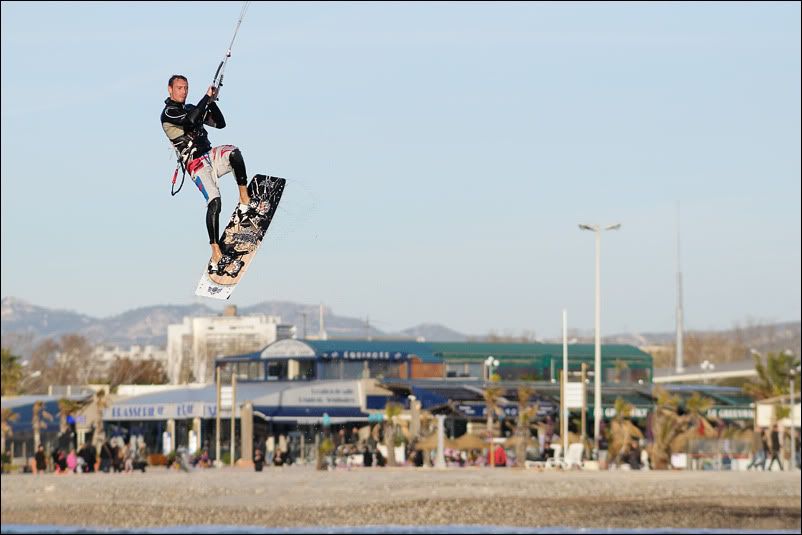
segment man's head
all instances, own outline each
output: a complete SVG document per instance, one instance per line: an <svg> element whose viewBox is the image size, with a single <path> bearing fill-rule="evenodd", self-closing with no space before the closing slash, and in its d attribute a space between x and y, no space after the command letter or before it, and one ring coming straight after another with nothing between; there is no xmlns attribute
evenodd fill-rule
<svg viewBox="0 0 802 535"><path fill-rule="evenodd" d="M185 103L188 92L188 81L186 77L182 75L176 74L171 76L168 82L168 92L172 100L181 103Z"/></svg>

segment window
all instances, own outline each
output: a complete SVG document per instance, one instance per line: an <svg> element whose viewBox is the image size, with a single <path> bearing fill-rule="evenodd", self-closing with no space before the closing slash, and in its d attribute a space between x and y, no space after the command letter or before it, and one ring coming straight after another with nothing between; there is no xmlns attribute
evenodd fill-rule
<svg viewBox="0 0 802 535"><path fill-rule="evenodd" d="M311 380L315 379L315 360L299 360L299 371L298 375L297 380Z"/></svg>
<svg viewBox="0 0 802 535"><path fill-rule="evenodd" d="M382 378L398 378L400 375L400 367L406 363L386 362L376 361L378 362L369 362L368 365L371 377Z"/></svg>
<svg viewBox="0 0 802 535"><path fill-rule="evenodd" d="M250 363L246 362L238 362L237 365L237 380L248 380L248 371Z"/></svg>
<svg viewBox="0 0 802 535"><path fill-rule="evenodd" d="M320 378L321 380L325 380L340 379L340 361L324 361L319 364Z"/></svg>
<svg viewBox="0 0 802 535"><path fill-rule="evenodd" d="M287 376L287 361L269 361L267 364L267 380L270 381L282 380L286 380Z"/></svg>
<svg viewBox="0 0 802 535"><path fill-rule="evenodd" d="M343 361L343 370L341 378L344 379L358 379L362 377L363 366L363 362L359 361Z"/></svg>
<svg viewBox="0 0 802 535"><path fill-rule="evenodd" d="M483 369L484 365L481 363L465 363L463 369L464 377L468 377L481 378L483 375Z"/></svg>
<svg viewBox="0 0 802 535"><path fill-rule="evenodd" d="M263 364L260 362L251 362L249 364L248 379L252 381L256 381L263 380Z"/></svg>
<svg viewBox="0 0 802 535"><path fill-rule="evenodd" d="M231 363L227 363L220 366L221 374L221 384L230 384L232 375L233 367L234 365Z"/></svg>

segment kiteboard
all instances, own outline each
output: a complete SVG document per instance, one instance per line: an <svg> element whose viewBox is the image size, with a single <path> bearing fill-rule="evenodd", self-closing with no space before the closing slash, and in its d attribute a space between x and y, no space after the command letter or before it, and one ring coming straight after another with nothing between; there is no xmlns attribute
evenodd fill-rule
<svg viewBox="0 0 802 535"><path fill-rule="evenodd" d="M218 271L210 274L207 263L196 289L195 295L224 300L229 298L239 282L243 277L258 250L276 211L284 189L286 180L283 178L256 174L248 185L248 193L250 197L252 209L244 214L237 206L219 241L220 248L225 261L218 264Z"/></svg>

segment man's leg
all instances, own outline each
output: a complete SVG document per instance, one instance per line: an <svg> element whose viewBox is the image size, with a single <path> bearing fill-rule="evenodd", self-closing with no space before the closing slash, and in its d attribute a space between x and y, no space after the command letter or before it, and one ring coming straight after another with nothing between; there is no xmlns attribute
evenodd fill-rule
<svg viewBox="0 0 802 535"><path fill-rule="evenodd" d="M211 249L212 264L216 264L222 256L218 241L220 235L219 228L219 216L221 209L221 205L220 192L215 179L212 167L202 161L199 166L192 169L192 179L207 202L206 223L207 232Z"/></svg>
<svg viewBox="0 0 802 535"><path fill-rule="evenodd" d="M219 216L221 208L221 202L220 197L215 197L209 201L207 206L206 223L207 231L212 252L212 260L215 264L222 256L222 254L218 243L219 235Z"/></svg>
<svg viewBox="0 0 802 535"><path fill-rule="evenodd" d="M233 145L221 145L213 148L210 154L216 176L220 177L230 172L233 172L238 187L240 204L248 205L250 201L250 197L247 191L247 173L243 157L239 149Z"/></svg>

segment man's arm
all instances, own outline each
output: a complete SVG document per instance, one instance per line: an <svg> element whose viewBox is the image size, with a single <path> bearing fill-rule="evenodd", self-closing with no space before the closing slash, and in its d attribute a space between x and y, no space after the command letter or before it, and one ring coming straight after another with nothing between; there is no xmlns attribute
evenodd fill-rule
<svg viewBox="0 0 802 535"><path fill-rule="evenodd" d="M205 120L204 124L216 128L221 129L225 128L226 124L224 117L216 102L212 101L209 105L209 109L207 114Z"/></svg>
<svg viewBox="0 0 802 535"><path fill-rule="evenodd" d="M188 110L182 107L174 106L169 106L164 110L163 117L163 122L165 122L186 128L193 127L199 125L201 121L201 115L206 107L206 104L210 97L208 95L204 95L195 107Z"/></svg>

